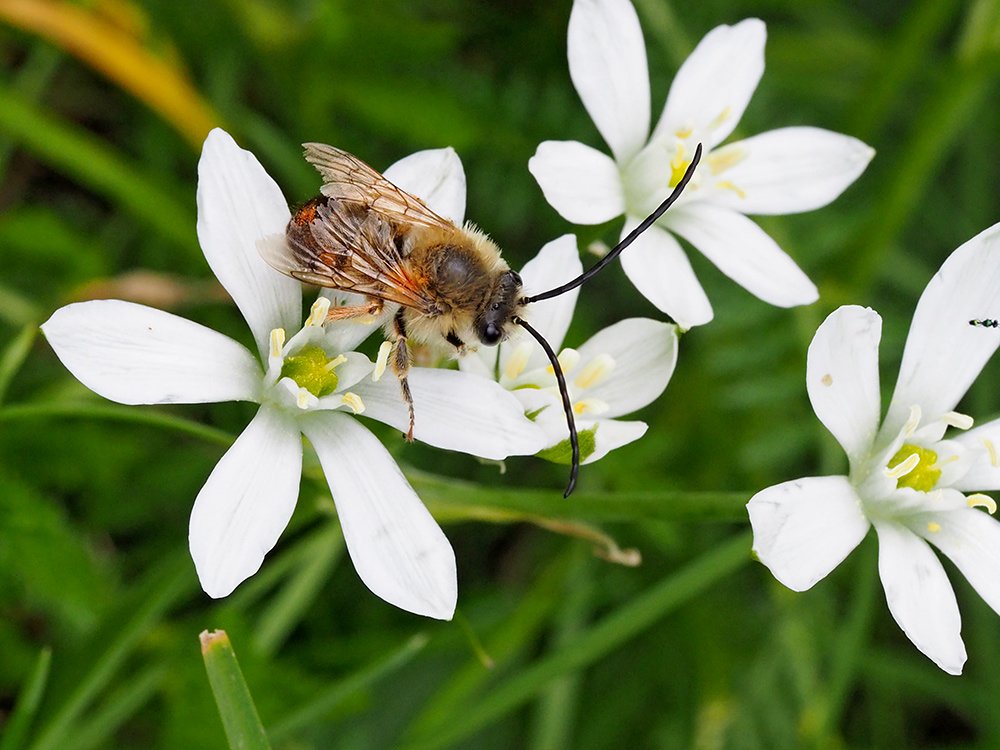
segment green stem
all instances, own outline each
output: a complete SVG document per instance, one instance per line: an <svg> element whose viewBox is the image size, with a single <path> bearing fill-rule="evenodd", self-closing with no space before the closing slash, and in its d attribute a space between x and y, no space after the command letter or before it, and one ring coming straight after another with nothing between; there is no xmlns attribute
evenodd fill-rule
<svg viewBox="0 0 1000 750"><path fill-rule="evenodd" d="M0 746L0 750L16 750L24 746L27 733L36 714L46 686L50 670L52 652L50 648L43 648L40 652L30 675L19 694L13 710L5 724Z"/></svg>
<svg viewBox="0 0 1000 750"><path fill-rule="evenodd" d="M28 356L39 329L35 323L26 324L0 355L0 403L1 405L11 382Z"/></svg>

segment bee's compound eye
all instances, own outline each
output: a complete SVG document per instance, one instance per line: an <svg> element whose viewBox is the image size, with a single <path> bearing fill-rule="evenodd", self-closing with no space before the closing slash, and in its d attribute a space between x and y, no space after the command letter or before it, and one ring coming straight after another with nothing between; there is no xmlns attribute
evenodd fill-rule
<svg viewBox="0 0 1000 750"><path fill-rule="evenodd" d="M498 344L502 336L502 329L493 323L488 323L483 329L480 337L483 344L492 346L492 345Z"/></svg>

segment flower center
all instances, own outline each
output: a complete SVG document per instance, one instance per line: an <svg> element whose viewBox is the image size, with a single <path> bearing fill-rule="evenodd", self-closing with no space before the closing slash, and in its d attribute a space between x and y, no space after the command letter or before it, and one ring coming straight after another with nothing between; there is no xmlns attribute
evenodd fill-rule
<svg viewBox="0 0 1000 750"><path fill-rule="evenodd" d="M674 154L670 162L670 175L668 181L668 186L673 189L679 184L692 160L687 154L687 149L684 142L678 138L675 147Z"/></svg>
<svg viewBox="0 0 1000 750"><path fill-rule="evenodd" d="M938 454L934 451L914 444L907 443L903 445L890 460L887 465L889 476L897 479L897 488L908 487L912 489L924 492L929 492L935 487L942 474L941 470L937 465Z"/></svg>
<svg viewBox="0 0 1000 750"><path fill-rule="evenodd" d="M307 346L294 355L286 357L281 370L280 377L287 377L316 397L322 397L335 392L338 384L338 377L335 371L337 366L347 361L343 355L339 355L335 358L330 358L323 349L317 346Z"/></svg>

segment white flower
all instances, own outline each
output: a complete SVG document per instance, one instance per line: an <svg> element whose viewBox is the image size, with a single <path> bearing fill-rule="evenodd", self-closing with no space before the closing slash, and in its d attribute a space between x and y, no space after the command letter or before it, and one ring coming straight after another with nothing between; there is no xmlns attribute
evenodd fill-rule
<svg viewBox="0 0 1000 750"><path fill-rule="evenodd" d="M116 300L76 303L57 310L42 328L61 361L80 381L103 397L125 404L194 403L239 400L260 403L259 412L214 469L195 501L190 523L189 546L203 589L212 597L224 597L257 571L290 519L298 495L302 461L301 433L312 443L326 474L351 558L362 581L379 597L407 611L442 619L451 618L457 600L456 559L448 541L378 439L345 412L366 414L402 429L407 420L395 377L371 383L372 362L350 349L375 329L372 324L345 323L323 326L330 299L321 296L301 327L301 284L272 270L259 256L258 244L282 236L290 215L281 191L250 152L240 149L227 133L215 129L207 137L199 166L198 234L206 259L247 320L261 359L236 341L200 325L156 309ZM542 445L541 430L524 418L519 401L494 384L461 373L414 368L409 375L417 416L414 437L434 445L499 460L527 445L531 454ZM464 198L464 177L454 152L448 149L414 154L390 169L393 178L425 196L434 208L448 216ZM400 404L396 409L371 404L393 398Z"/></svg>
<svg viewBox="0 0 1000 750"><path fill-rule="evenodd" d="M885 419L879 427L878 348L882 319L872 310L855 306L840 307L820 326L808 350L807 389L816 414L848 453L850 476L814 477L788 482L760 491L748 504L756 554L781 583L797 591L808 589L837 566L874 526L879 540L879 570L890 612L911 641L945 671L959 675L966 658L955 595L942 566L927 542L945 554L991 607L1000 613L1000 524L980 509L995 513L995 501L977 491L1000 490L1000 419L970 430L974 420L953 410L1000 342L997 330L969 326L968 321L1000 310L1000 224L958 247L931 281L918 303L905 348L898 381Z"/></svg>
<svg viewBox="0 0 1000 750"><path fill-rule="evenodd" d="M577 349L565 348L558 355L567 383L580 436L582 463L595 462L612 450L641 438L648 426L640 421L624 421L617 419L650 403L664 391L674 371L678 349L677 326L644 318L630 318L603 329ZM562 463L569 463L570 452L566 421L553 370L541 347L530 337L522 334L495 347L480 347L476 354L460 359L460 368L494 379L521 399L527 413L545 430L548 440L543 456ZM574 236L565 235L549 243L520 271L526 296L545 291L583 272ZM559 351L573 315L579 288L565 294L527 306L525 316L555 350Z"/></svg>
<svg viewBox="0 0 1000 750"><path fill-rule="evenodd" d="M699 142L704 146L705 156L680 200L621 256L624 271L640 292L684 329L710 321L713 310L673 232L688 241L728 276L765 302L784 307L813 303L817 289L789 257L745 214L786 214L812 210L830 203L862 173L875 152L854 138L812 127L787 127L718 147L735 129L763 73L766 30L763 21L752 19L711 30L681 67L669 91L664 111L650 136L650 94L644 42L637 16L629 0L575 0L567 32L570 75L587 111L612 152L612 158L577 141L542 142L528 164L550 204L567 220L580 224L599 224L625 214L622 237L654 210L680 180Z"/></svg>

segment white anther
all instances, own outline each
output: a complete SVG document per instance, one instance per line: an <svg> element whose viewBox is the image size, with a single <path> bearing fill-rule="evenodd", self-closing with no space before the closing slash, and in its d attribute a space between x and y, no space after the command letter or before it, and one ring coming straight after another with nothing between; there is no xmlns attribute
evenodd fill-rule
<svg viewBox="0 0 1000 750"><path fill-rule="evenodd" d="M994 515L997 510L997 502L991 497L981 493L975 493L967 497L967 505L971 508L985 508L989 514Z"/></svg>
<svg viewBox="0 0 1000 750"><path fill-rule="evenodd" d="M346 356L340 353L338 356L330 360L324 367L327 372L331 372L338 366L348 361Z"/></svg>
<svg viewBox="0 0 1000 750"><path fill-rule="evenodd" d="M1000 457L998 454L995 444L987 438L982 438L981 441L988 455L991 466L997 468L1000 464Z"/></svg>
<svg viewBox="0 0 1000 750"><path fill-rule="evenodd" d="M909 416L901 431L902 437L909 437L915 432L920 423L922 413L919 405L914 404L910 408Z"/></svg>
<svg viewBox="0 0 1000 750"><path fill-rule="evenodd" d="M330 300L324 296L320 296L312 305L310 310L310 314L307 319L304 327L318 326L322 326L326 321L330 306Z"/></svg>
<svg viewBox="0 0 1000 750"><path fill-rule="evenodd" d="M962 430L968 430L973 426L974 422L973 417L952 411L946 413L941 416L941 421L947 425Z"/></svg>
<svg viewBox="0 0 1000 750"><path fill-rule="evenodd" d="M362 414L365 410L365 405L361 398L357 395L351 392L345 392L342 396L342 403L352 409L354 414Z"/></svg>
<svg viewBox="0 0 1000 750"><path fill-rule="evenodd" d="M269 359L281 358L286 336L285 332L283 328L275 328L270 331L269 340Z"/></svg>
<svg viewBox="0 0 1000 750"><path fill-rule="evenodd" d="M885 475L892 479L898 479L908 474L916 468L920 461L920 457L917 453L913 453L900 463L892 467L886 467L885 471Z"/></svg>

